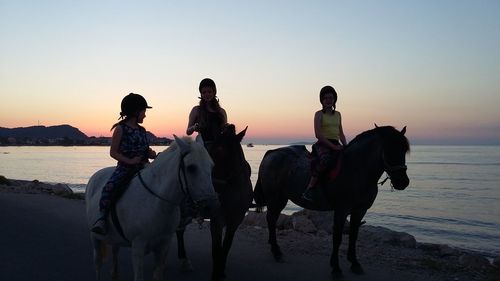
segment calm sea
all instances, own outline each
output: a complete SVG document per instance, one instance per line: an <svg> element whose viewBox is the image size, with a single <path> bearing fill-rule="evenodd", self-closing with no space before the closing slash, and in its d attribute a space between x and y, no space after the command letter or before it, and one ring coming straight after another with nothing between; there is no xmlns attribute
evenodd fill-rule
<svg viewBox="0 0 500 281"><path fill-rule="evenodd" d="M500 146L422 146L414 145L408 159L408 173L411 180L410 186L406 190L391 192L389 184L380 187L380 192L374 205L365 218L369 224L387 227L394 230L407 232L415 236L419 242L441 243L481 252L490 257L500 257ZM115 165L115 161L109 157L109 147L0 147L0 174L8 178L67 183L76 191L83 192L88 178L97 170L103 167ZM246 157L252 168L252 183L256 182L259 164L265 152L281 146L271 145L256 145L252 148L244 147ZM291 213L301 208L290 203L284 211ZM161 151L166 147L155 147L155 151Z"/></svg>

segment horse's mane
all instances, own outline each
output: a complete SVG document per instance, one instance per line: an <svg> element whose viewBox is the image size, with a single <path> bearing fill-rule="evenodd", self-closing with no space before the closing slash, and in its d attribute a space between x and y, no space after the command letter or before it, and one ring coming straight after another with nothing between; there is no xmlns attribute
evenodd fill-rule
<svg viewBox="0 0 500 281"><path fill-rule="evenodd" d="M168 147L158 154L155 160L150 163L151 166L162 165L160 164L170 158L174 151L178 150L178 145L174 140ZM180 138L190 145L193 143L193 139L190 137L183 136L185 137Z"/></svg>
<svg viewBox="0 0 500 281"><path fill-rule="evenodd" d="M380 126L370 130L365 131L359 134L349 143L348 147L356 146L357 145L376 136L380 136L384 139L390 139L393 141L398 141L406 152L410 152L410 147L408 139L402 134L392 126Z"/></svg>
<svg viewBox="0 0 500 281"><path fill-rule="evenodd" d="M173 151L177 149L178 147L177 143L174 140L163 152ZM192 137L184 136L180 138L187 143L192 143L193 141Z"/></svg>

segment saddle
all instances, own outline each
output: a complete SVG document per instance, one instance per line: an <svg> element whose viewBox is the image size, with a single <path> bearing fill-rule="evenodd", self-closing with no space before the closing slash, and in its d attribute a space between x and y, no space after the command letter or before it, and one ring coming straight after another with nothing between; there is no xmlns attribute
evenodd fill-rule
<svg viewBox="0 0 500 281"><path fill-rule="evenodd" d="M320 181L323 182L331 182L335 180L338 176L340 173L342 166L343 151L340 151L337 155L337 156L333 163L327 167L326 171L319 175L320 177ZM314 147L314 145L312 151L309 155L310 163L311 166L313 164L313 160L318 158L319 157Z"/></svg>

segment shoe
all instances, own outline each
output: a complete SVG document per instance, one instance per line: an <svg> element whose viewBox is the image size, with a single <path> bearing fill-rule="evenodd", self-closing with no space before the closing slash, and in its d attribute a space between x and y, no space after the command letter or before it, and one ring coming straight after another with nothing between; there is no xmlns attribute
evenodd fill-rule
<svg viewBox="0 0 500 281"><path fill-rule="evenodd" d="M104 218L100 218L95 222L93 227L92 227L91 231L97 234L104 235L108 234L107 233L107 224Z"/></svg>
<svg viewBox="0 0 500 281"><path fill-rule="evenodd" d="M302 198L307 201L311 202L313 201L312 194L312 188L307 188L302 195Z"/></svg>

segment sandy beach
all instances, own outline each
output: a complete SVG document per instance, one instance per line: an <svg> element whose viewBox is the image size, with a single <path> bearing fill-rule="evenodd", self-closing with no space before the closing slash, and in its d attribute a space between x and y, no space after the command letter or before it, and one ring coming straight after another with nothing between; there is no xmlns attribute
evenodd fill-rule
<svg viewBox="0 0 500 281"><path fill-rule="evenodd" d="M39 280L44 281L95 280L89 232L85 223L85 202L62 185L56 187L37 182L10 180L8 186L6 182L0 183L0 220L3 226L0 232L0 280ZM288 280L331 280L329 262L331 247L331 236L328 232L328 215L305 212L285 218L277 237L285 255L285 263L276 263L272 257L267 242L267 231L263 223L263 214L251 213L238 231L228 259L226 280ZM341 265L344 271L344 280L500 280L499 260L489 261L477 254L445 245L418 243L410 234L397 232L367 224L361 228L358 249L359 258L365 270L365 275L355 275L349 271L349 264L345 259L347 235L341 250ZM179 272L180 264L177 259L175 240L170 251L166 273L166 280L210 280L211 267L210 234L207 222L201 228L192 223L186 231L187 250L196 271L187 273ZM120 254L120 280L133 280L129 249L124 249ZM146 258L146 280L151 280L152 256ZM109 265L104 270L109 271Z"/></svg>

